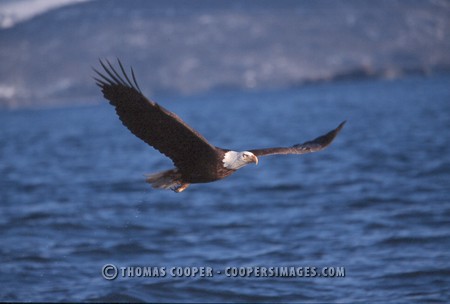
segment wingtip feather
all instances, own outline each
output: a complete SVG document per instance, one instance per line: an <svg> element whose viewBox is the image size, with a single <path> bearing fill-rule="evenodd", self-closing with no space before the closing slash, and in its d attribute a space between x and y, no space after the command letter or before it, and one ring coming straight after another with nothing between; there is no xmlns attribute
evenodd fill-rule
<svg viewBox="0 0 450 304"><path fill-rule="evenodd" d="M105 74L100 72L95 68L91 66L92 70L100 77L93 77L97 85L101 87L108 86L120 85L131 88L137 91L141 94L143 94L137 82L135 74L133 69L131 66L131 79L126 72L122 63L118 57L117 60L121 72L122 72L123 76L120 75L108 59L104 59L98 58L99 63L103 69Z"/></svg>

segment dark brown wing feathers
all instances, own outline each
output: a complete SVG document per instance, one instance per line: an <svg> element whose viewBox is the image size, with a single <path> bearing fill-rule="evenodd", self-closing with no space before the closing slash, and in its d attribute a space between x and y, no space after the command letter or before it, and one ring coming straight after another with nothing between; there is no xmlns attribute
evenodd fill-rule
<svg viewBox="0 0 450 304"><path fill-rule="evenodd" d="M251 150L249 151L257 156L261 156L277 154L302 154L314 152L321 150L330 145L333 140L339 132L343 127L346 121L344 121L335 129L313 140L300 144L295 145L291 147L286 147L272 148Z"/></svg>
<svg viewBox="0 0 450 304"><path fill-rule="evenodd" d="M98 76L94 78L101 89L106 99L114 106L119 117L123 124L136 136L155 148L168 157L172 159L175 165L181 170L191 170L195 165L199 159L209 159L213 158L216 152L216 148L210 144L204 137L185 123L176 115L156 103L149 100L142 94L135 77L133 70L131 70L132 79L129 78L119 60L118 61L122 75L120 75L107 60L105 65L100 59L100 62L107 75L101 73L94 69Z"/></svg>

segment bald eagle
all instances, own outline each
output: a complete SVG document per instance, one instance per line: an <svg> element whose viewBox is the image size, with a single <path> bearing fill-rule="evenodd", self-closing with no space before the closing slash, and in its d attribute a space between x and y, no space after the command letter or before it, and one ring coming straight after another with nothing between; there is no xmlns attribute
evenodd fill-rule
<svg viewBox="0 0 450 304"><path fill-rule="evenodd" d="M93 77L104 96L115 109L117 114L122 122L133 134L171 159L176 168L148 175L145 181L158 189L168 189L178 192L182 192L191 184L212 182L225 178L241 168L251 163L258 164L258 157L276 154L303 154L322 150L330 144L344 125L345 121L340 124L337 128L313 140L287 147L257 149L240 152L216 147L208 142L205 138L176 115L154 102L146 98L139 87L133 70L131 67L131 77L126 73L122 63L118 59L119 73L108 60L104 61L99 61L105 73L100 72L93 68L97 76Z"/></svg>

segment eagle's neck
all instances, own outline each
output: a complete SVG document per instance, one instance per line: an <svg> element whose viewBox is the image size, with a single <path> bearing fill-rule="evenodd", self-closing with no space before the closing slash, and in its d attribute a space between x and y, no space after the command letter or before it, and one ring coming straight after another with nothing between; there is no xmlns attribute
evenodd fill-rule
<svg viewBox="0 0 450 304"><path fill-rule="evenodd" d="M240 168L246 164L241 164L239 161L240 157L240 153L235 151L229 151L224 154L223 162L223 166L228 169L232 170L236 170Z"/></svg>

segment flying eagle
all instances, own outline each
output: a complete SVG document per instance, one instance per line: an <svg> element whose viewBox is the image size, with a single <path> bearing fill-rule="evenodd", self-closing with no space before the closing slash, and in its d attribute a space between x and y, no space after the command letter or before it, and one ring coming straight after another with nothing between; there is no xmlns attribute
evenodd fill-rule
<svg viewBox="0 0 450 304"><path fill-rule="evenodd" d="M116 112L123 124L136 136L168 157L173 161L175 168L146 176L146 182L158 189L170 189L176 192L182 192L191 184L212 182L225 178L241 168L251 163L258 164L258 157L276 154L303 154L322 150L330 144L344 125L345 121L340 124L337 128L311 141L289 147L282 147L252 150L239 152L227 149L216 147L210 143L199 133L188 125L180 118L160 105L146 98L142 93L137 82L133 69L131 67L131 79L118 59L121 75L116 71L109 61L104 62L100 60L101 65L107 74L103 74L94 68L98 77L94 77L96 83L101 89L104 96L115 108Z"/></svg>

